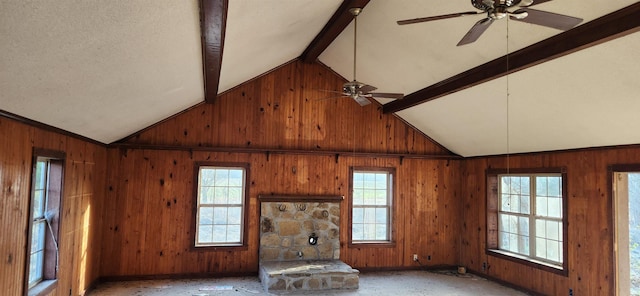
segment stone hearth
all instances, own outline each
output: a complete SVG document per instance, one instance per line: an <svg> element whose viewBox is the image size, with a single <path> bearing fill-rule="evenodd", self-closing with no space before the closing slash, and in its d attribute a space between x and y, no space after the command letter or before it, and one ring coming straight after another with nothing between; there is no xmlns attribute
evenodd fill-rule
<svg viewBox="0 0 640 296"><path fill-rule="evenodd" d="M331 289L357 289L359 271L339 260L340 254L340 206L343 196L270 196L260 196L261 206L260 231L260 279L266 291L326 290Z"/></svg>
<svg viewBox="0 0 640 296"><path fill-rule="evenodd" d="M276 261L262 262L259 273L260 279L267 292L289 291L312 290L345 289L358 289L359 285L359 271L353 268L339 260L306 260L302 261Z"/></svg>

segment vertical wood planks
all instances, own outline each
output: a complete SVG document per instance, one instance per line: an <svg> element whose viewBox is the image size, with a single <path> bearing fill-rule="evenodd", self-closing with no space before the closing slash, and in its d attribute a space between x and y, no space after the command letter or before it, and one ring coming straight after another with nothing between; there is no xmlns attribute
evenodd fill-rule
<svg viewBox="0 0 640 296"><path fill-rule="evenodd" d="M101 243L100 227L102 214L101 203L104 191L106 148L52 132L46 131L4 118L0 118L0 132L3 136L0 146L0 184L3 192L0 202L0 261L3 266L0 270L0 284L7 295L19 295L23 293L26 249L26 234L29 209L32 151L34 147L66 152L64 172L61 221L59 242L60 254L60 263L58 275L58 284L52 295L69 295L70 291L75 295L83 293L99 278L97 259L100 249L96 247Z"/></svg>

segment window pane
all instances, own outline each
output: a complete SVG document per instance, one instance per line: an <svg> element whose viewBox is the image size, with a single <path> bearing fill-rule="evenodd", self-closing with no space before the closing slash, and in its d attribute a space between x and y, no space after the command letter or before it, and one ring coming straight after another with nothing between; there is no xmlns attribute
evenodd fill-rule
<svg viewBox="0 0 640 296"><path fill-rule="evenodd" d="M509 248L509 240L508 233L504 232L500 232L499 235L499 249L506 250L510 249Z"/></svg>
<svg viewBox="0 0 640 296"><path fill-rule="evenodd" d="M548 239L555 240L560 240L558 228L559 230L559 223L555 221L546 221L546 238Z"/></svg>
<svg viewBox="0 0 640 296"><path fill-rule="evenodd" d="M536 194L542 196L548 196L547 191L547 177L536 177Z"/></svg>
<svg viewBox="0 0 640 296"><path fill-rule="evenodd" d="M363 195L364 197L363 191L358 189L359 190L354 189L353 192L353 205L364 205L364 200Z"/></svg>
<svg viewBox="0 0 640 296"><path fill-rule="evenodd" d="M203 204L213 204L214 196L214 188L212 187L200 187L200 203Z"/></svg>
<svg viewBox="0 0 640 296"><path fill-rule="evenodd" d="M209 207L202 207L200 208L199 219L199 224L202 225L209 225L213 224L213 208Z"/></svg>
<svg viewBox="0 0 640 296"><path fill-rule="evenodd" d="M214 204L227 204L228 202L228 195L229 191L228 187L214 187Z"/></svg>
<svg viewBox="0 0 640 296"><path fill-rule="evenodd" d="M228 193L228 203L231 204L242 204L242 187L230 187Z"/></svg>
<svg viewBox="0 0 640 296"><path fill-rule="evenodd" d="M506 232L510 232L509 223L509 215L504 214L500 214L499 217L500 221L499 222L499 231Z"/></svg>
<svg viewBox="0 0 640 296"><path fill-rule="evenodd" d="M386 191L387 185L387 175L385 174L376 174L376 188L379 189L385 189Z"/></svg>
<svg viewBox="0 0 640 296"><path fill-rule="evenodd" d="M225 169L217 169L215 170L215 174L214 185L217 186L229 186L229 170Z"/></svg>
<svg viewBox="0 0 640 296"><path fill-rule="evenodd" d="M241 230L240 225L229 225L227 229L227 234L226 241L229 242L240 242L241 240Z"/></svg>
<svg viewBox="0 0 640 296"><path fill-rule="evenodd" d="M355 222L352 226L352 240L364 240L364 232L363 225L365 224L355 224Z"/></svg>
<svg viewBox="0 0 640 296"><path fill-rule="evenodd" d="M558 262L560 257L559 256L558 249L559 251L559 245L557 241L550 240L546 240L546 252L547 256L546 259Z"/></svg>
<svg viewBox="0 0 640 296"><path fill-rule="evenodd" d="M353 215L352 219L353 223L364 223L364 209L362 208L353 208Z"/></svg>
<svg viewBox="0 0 640 296"><path fill-rule="evenodd" d="M382 224L386 225L387 223L387 212L386 208L378 208L377 207L375 217L376 215L375 222L378 224Z"/></svg>
<svg viewBox="0 0 640 296"><path fill-rule="evenodd" d="M228 224L227 213L227 208L225 207L217 207L213 208L213 224L218 225Z"/></svg>
<svg viewBox="0 0 640 296"><path fill-rule="evenodd" d="M554 198L548 198L547 200L547 204L548 210L547 215L550 217L557 218L561 218L562 216L562 205L561 200L562 199L553 197Z"/></svg>
<svg viewBox="0 0 640 296"><path fill-rule="evenodd" d="M520 210L519 212L523 214L530 214L530 199L529 195L521 195L520 198Z"/></svg>
<svg viewBox="0 0 640 296"><path fill-rule="evenodd" d="M375 189L375 174L368 173L364 173L366 174L363 174L364 183L363 184L363 188L370 189Z"/></svg>
<svg viewBox="0 0 640 296"><path fill-rule="evenodd" d="M228 223L230 224L237 225L241 225L242 217L242 207L229 207L228 210Z"/></svg>
<svg viewBox="0 0 640 296"><path fill-rule="evenodd" d="M536 196L536 214L539 216L547 216L548 214L548 210L547 202L548 198L546 197L542 197L538 196L537 198Z"/></svg>
<svg viewBox="0 0 640 296"><path fill-rule="evenodd" d="M519 249L518 253L526 255L529 255L530 253L529 246L529 236L519 236Z"/></svg>
<svg viewBox="0 0 640 296"><path fill-rule="evenodd" d="M36 172L35 189L38 189L37 190L46 188L45 183L46 183L47 169L47 161L37 161L36 168Z"/></svg>
<svg viewBox="0 0 640 296"><path fill-rule="evenodd" d="M536 237L540 237L544 238L547 236L546 231L546 225L545 220L541 219L536 219Z"/></svg>
<svg viewBox="0 0 640 296"><path fill-rule="evenodd" d="M242 187L243 183L243 170L240 170L234 169L229 171L229 186Z"/></svg>
<svg viewBox="0 0 640 296"><path fill-rule="evenodd" d="M365 208L364 211L364 223L375 223L375 208Z"/></svg>
<svg viewBox="0 0 640 296"><path fill-rule="evenodd" d="M375 205L386 205L387 203L387 193L386 189L381 190L379 189L375 191Z"/></svg>
<svg viewBox="0 0 640 296"><path fill-rule="evenodd" d="M526 176L528 177L521 177L521 184L522 194L523 194L528 196L530 193L530 177Z"/></svg>
<svg viewBox="0 0 640 296"><path fill-rule="evenodd" d="M364 204L367 205L375 205L376 197L376 191L374 190L365 190L363 191L364 199Z"/></svg>
<svg viewBox="0 0 640 296"><path fill-rule="evenodd" d="M376 231L376 240L387 240L387 231L386 224L377 224Z"/></svg>
<svg viewBox="0 0 640 296"><path fill-rule="evenodd" d="M44 206L45 202L44 197L44 190L38 190L34 191L33 206L33 218L36 219L44 217Z"/></svg>
<svg viewBox="0 0 640 296"><path fill-rule="evenodd" d="M213 169L204 169L204 168L200 170L200 184L202 185L213 186L214 182L215 170Z"/></svg>
<svg viewBox="0 0 640 296"><path fill-rule="evenodd" d="M510 196L510 211L515 213L519 213L520 207L520 197L517 195L514 195Z"/></svg>
<svg viewBox="0 0 640 296"><path fill-rule="evenodd" d="M213 232L213 226L209 225L200 225L198 228L198 243L208 243L212 242L213 238L212 236Z"/></svg>
<svg viewBox="0 0 640 296"><path fill-rule="evenodd" d="M367 240L375 240L376 238L376 231L375 224L364 224L364 239Z"/></svg>
<svg viewBox="0 0 640 296"><path fill-rule="evenodd" d="M536 256L542 258L546 258L546 240L541 238L536 238Z"/></svg>
<svg viewBox="0 0 640 296"><path fill-rule="evenodd" d="M522 235L529 235L529 221L528 217L518 217L518 233Z"/></svg>
<svg viewBox="0 0 640 296"><path fill-rule="evenodd" d="M553 197L561 197L561 188L560 184L561 182L561 178L557 177L549 177L547 178L548 182L548 196Z"/></svg>
<svg viewBox="0 0 640 296"><path fill-rule="evenodd" d="M217 243L223 243L227 242L227 226L225 225L214 225L213 228L213 238L212 242Z"/></svg>

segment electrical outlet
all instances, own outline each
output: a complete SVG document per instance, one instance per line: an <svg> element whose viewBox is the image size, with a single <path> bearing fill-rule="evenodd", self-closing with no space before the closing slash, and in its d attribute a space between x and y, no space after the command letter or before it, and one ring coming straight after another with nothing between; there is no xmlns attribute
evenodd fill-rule
<svg viewBox="0 0 640 296"><path fill-rule="evenodd" d="M483 272L487 270L487 264L488 263L484 262L482 264L482 270Z"/></svg>
<svg viewBox="0 0 640 296"><path fill-rule="evenodd" d="M418 261L418 255L417 254L413 254L413 261Z"/></svg>
<svg viewBox="0 0 640 296"><path fill-rule="evenodd" d="M574 289L569 288L569 296L573 296L574 295L573 290Z"/></svg>
<svg viewBox="0 0 640 296"><path fill-rule="evenodd" d="M427 258L428 261L432 260L431 259L431 255L428 255Z"/></svg>

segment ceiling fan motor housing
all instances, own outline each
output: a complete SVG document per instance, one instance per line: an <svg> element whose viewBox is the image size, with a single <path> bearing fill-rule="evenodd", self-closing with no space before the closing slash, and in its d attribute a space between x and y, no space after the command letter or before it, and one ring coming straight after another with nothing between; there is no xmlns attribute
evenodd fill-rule
<svg viewBox="0 0 640 296"><path fill-rule="evenodd" d="M487 11L491 9L496 8L501 6L505 8L507 8L512 7L517 5L522 1L520 0L471 0L472 5L476 8L480 10Z"/></svg>

